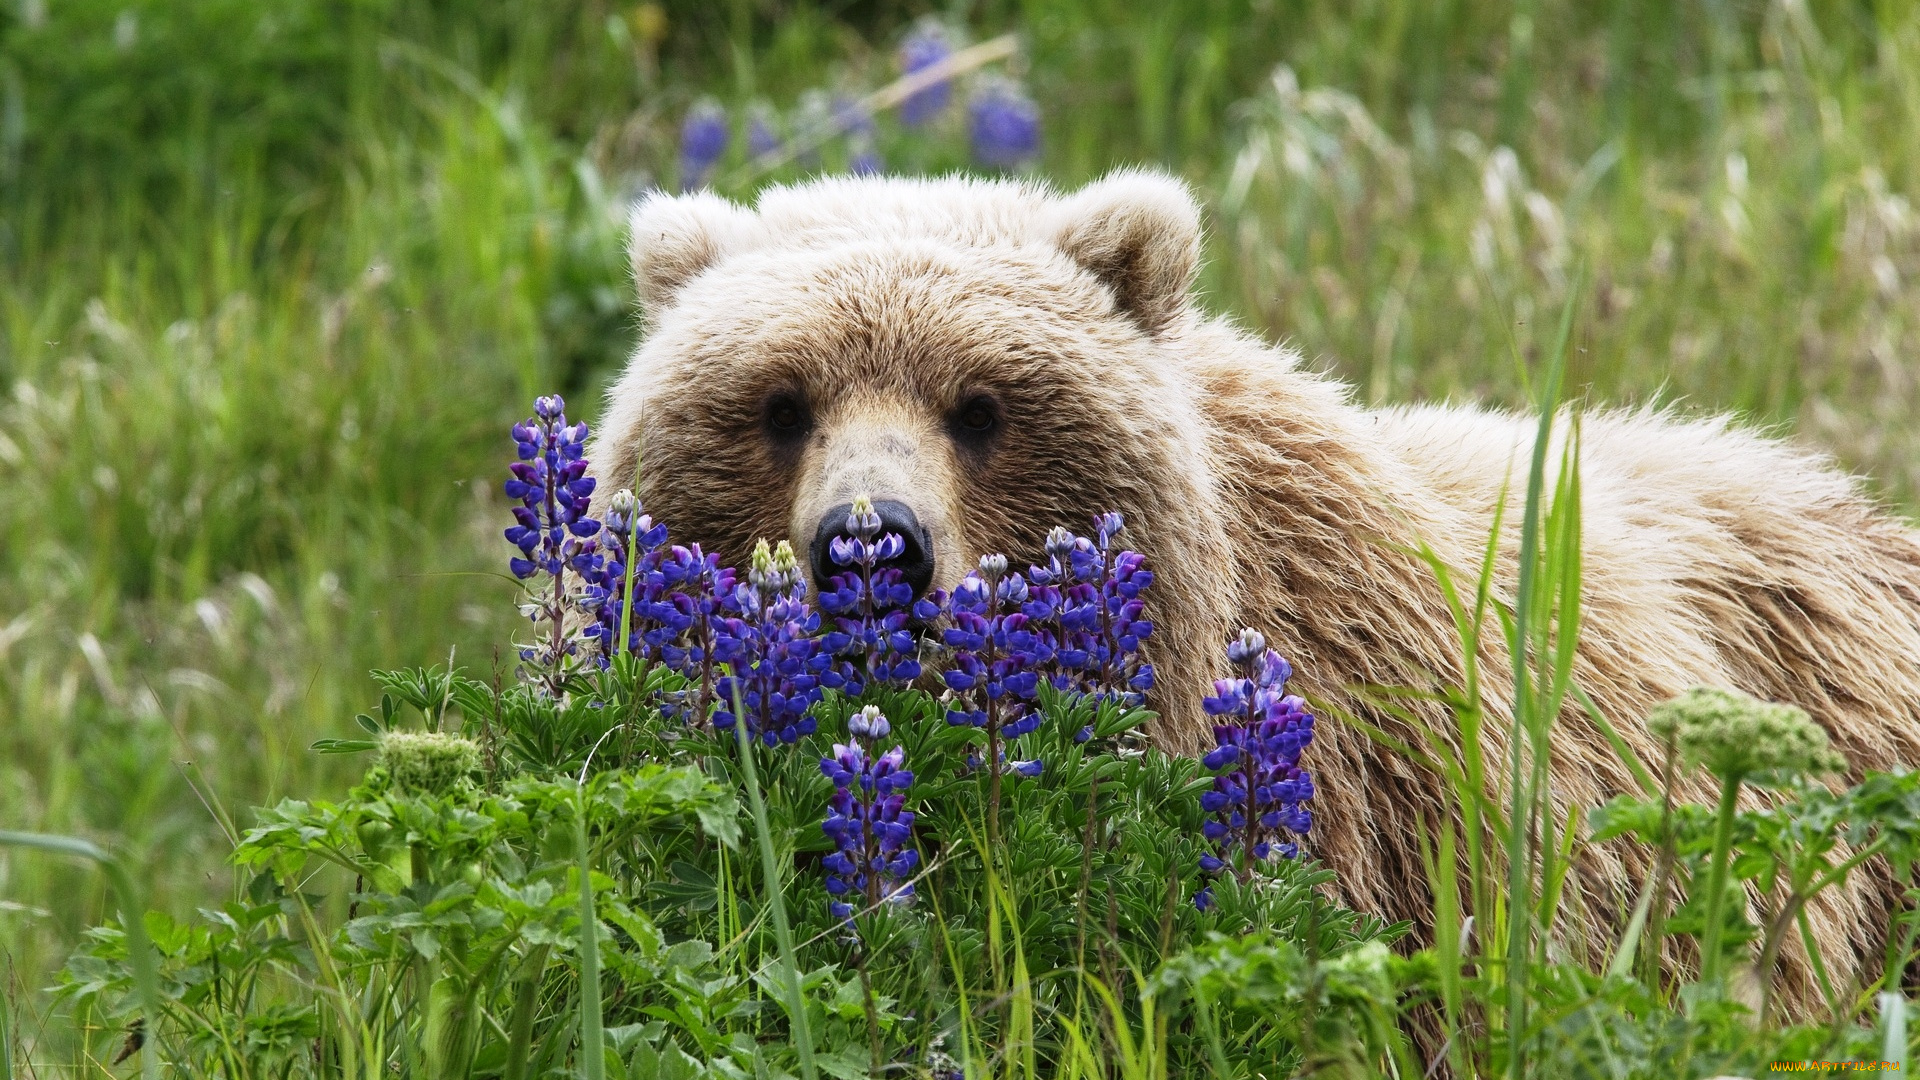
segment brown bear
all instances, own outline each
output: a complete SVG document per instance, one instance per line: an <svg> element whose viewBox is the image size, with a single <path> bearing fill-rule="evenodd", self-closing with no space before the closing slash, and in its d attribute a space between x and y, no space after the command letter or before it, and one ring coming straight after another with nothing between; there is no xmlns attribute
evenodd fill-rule
<svg viewBox="0 0 1920 1080"><path fill-rule="evenodd" d="M740 561L758 537L788 537L817 554L856 494L870 494L909 544L900 564L917 587L951 587L988 551L1035 559L1049 528L1115 509L1159 576L1151 600L1157 743L1190 753L1212 741L1200 704L1238 627L1255 626L1296 666L1301 692L1409 743L1458 737L1456 719L1438 702L1412 707L1423 732L1367 703L1358 686L1458 684L1460 642L1432 570L1407 550L1423 541L1463 579L1472 580L1504 491L1523 486L1535 420L1465 407L1361 408L1341 383L1303 368L1299 356L1198 310L1190 294L1200 252L1200 213L1181 182L1149 172L1121 172L1067 196L1027 181L836 178L768 189L750 209L708 194L649 197L632 216L632 255L648 331L609 401L592 454L606 491L631 484L677 536ZM1654 768L1662 754L1641 723L1654 703L1704 683L1806 707L1857 769L1920 762L1920 535L1879 509L1819 455L1730 427L1646 411L1586 414L1581 425L1585 611L1575 680ZM1311 851L1337 871L1340 897L1358 909L1426 925L1434 910L1420 852L1446 808L1441 778L1355 727L1329 720L1308 754L1320 789ZM1554 733L1552 788L1562 816L1636 787L1615 749L1581 709L1570 707ZM1894 890L1884 871L1812 912L1836 980L1877 954ZM1574 886L1587 948L1602 949L1632 900L1646 860L1617 844L1584 849ZM1510 694L1500 634L1485 641L1488 759L1498 762ZM1788 1004L1812 1004L1804 957L1788 956ZM1510 597L1514 570L1510 539L1495 590Z"/></svg>

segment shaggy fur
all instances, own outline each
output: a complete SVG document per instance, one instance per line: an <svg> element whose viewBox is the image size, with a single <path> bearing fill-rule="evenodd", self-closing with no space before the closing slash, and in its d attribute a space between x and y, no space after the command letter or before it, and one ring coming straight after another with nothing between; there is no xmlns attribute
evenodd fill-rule
<svg viewBox="0 0 1920 1080"><path fill-rule="evenodd" d="M753 211L710 196L652 197L633 216L634 265L651 330L611 397L592 457L606 471L602 491L638 480L647 507L677 535L740 561L757 537L810 538L823 511L862 492L909 503L935 538L936 584L950 588L986 551L1035 556L1049 527L1115 508L1159 574L1152 605L1158 742L1188 752L1211 742L1199 702L1235 629L1251 624L1295 663L1303 692L1418 744L1425 736L1362 701L1359 684L1449 685L1462 677L1457 637L1430 570L1404 550L1423 539L1462 577L1471 580L1504 485L1520 484L1534 432L1531 419L1452 406L1364 410L1342 385L1301 368L1298 356L1198 312L1188 296L1199 253L1199 214L1183 185L1158 175L1124 172L1066 197L1013 181L834 179L767 191ZM1876 508L1820 457L1728 426L1644 412L1589 415L1582 420L1586 612L1576 678L1648 763L1661 756L1640 722L1652 705L1695 684L1723 685L1808 708L1858 769L1920 761L1920 536ZM1347 725L1327 722L1310 754L1320 790L1313 850L1336 870L1342 899L1361 909L1425 924L1433 911L1417 838L1446 812L1440 778ZM1555 731L1552 792L1564 815L1633 788L1630 774L1588 717L1571 707ZM1883 869L1811 912L1837 979L1880 948L1892 889ZM1611 845L1585 848L1574 889L1590 949L1609 939L1647 866L1634 851ZM1509 703L1498 634L1487 644L1488 756L1497 762ZM984 396L1001 418L985 443L956 428L956 412ZM1787 956L1788 1004L1804 1011L1814 998L1804 956ZM798 404L808 427L785 435L768 419L776 399ZM1438 705L1415 710L1428 732L1455 739L1455 718ZM1515 561L1509 544L1497 585L1510 596Z"/></svg>

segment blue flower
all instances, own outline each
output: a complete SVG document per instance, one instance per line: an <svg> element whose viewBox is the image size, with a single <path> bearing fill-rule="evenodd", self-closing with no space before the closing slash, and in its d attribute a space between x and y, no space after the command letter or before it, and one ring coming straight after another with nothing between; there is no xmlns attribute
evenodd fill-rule
<svg viewBox="0 0 1920 1080"><path fill-rule="evenodd" d="M899 62L903 75L911 77L947 60L953 53L952 45L946 31L937 21L927 20L920 23L904 40L899 51ZM903 100L900 107L901 121L909 127L919 127L933 120L946 110L951 100L952 80L946 77L912 93Z"/></svg>
<svg viewBox="0 0 1920 1080"><path fill-rule="evenodd" d="M877 707L867 706L849 720L849 743L833 745L833 754L820 760L821 771L836 787L822 829L835 848L823 861L832 917L848 920L858 911L885 902L905 904L913 898L913 886L906 881L918 864L918 852L908 846L915 814L905 808L905 792L914 777L904 766L904 749L898 745L878 756L871 749L890 732L890 723Z"/></svg>
<svg viewBox="0 0 1920 1080"><path fill-rule="evenodd" d="M1234 873L1243 881L1251 879L1257 864L1277 856L1291 859L1299 854L1294 839L1309 833L1313 818L1306 805L1314 796L1312 776L1298 765L1302 752L1313 740L1315 720L1300 697L1284 692L1293 669L1251 628L1243 630L1228 646L1228 657L1237 677L1215 681L1215 693L1203 699L1203 711L1224 721L1213 728L1217 747L1203 758L1203 765L1215 775L1212 789L1201 796L1201 808L1212 817L1203 825L1203 834L1217 849L1201 857L1200 868L1207 874Z"/></svg>
<svg viewBox="0 0 1920 1080"><path fill-rule="evenodd" d="M847 570L830 578L819 594L819 607L833 619L835 628L822 637L822 646L840 660L826 675L826 685L854 697L862 693L869 682L902 686L921 676L921 665L917 657L918 644L911 623L916 617L924 621L938 614L936 596L916 605L912 587L901 570L888 564L905 552L905 541L896 533L881 534L882 520L867 496L856 497L845 523L845 534L830 541L828 555L834 564Z"/></svg>
<svg viewBox="0 0 1920 1080"><path fill-rule="evenodd" d="M721 567L717 556L704 553L698 544L687 547L675 545L663 553L645 581L648 594L660 597L650 605L645 643L667 667L688 679L694 685L668 695L663 711L694 724L705 723L715 699L719 636L727 630L725 604L734 594L737 573L731 568Z"/></svg>
<svg viewBox="0 0 1920 1080"><path fill-rule="evenodd" d="M1142 643L1153 633L1153 625L1145 616L1144 592L1155 579L1139 552L1114 550L1125 519L1113 511L1095 517L1095 538L1077 537L1061 527L1051 531L1046 542L1046 565L1029 567L1034 586L1024 608L1048 648L1044 650L1049 678L1058 689L1116 702L1127 708L1139 707L1154 684L1154 669L1142 656Z"/></svg>
<svg viewBox="0 0 1920 1080"><path fill-rule="evenodd" d="M664 523L654 523L632 492L624 489L612 496L602 517L603 530L597 544L602 561L596 571L583 576L585 584L581 606L595 617L582 633L595 641L603 664L621 649L651 659L654 651L645 643L653 605L659 601L657 568L668 531ZM628 636L623 647L618 643L623 623ZM633 609L630 615L626 607L631 589Z"/></svg>
<svg viewBox="0 0 1920 1080"><path fill-rule="evenodd" d="M689 111L682 124L680 146L680 177L682 190L691 190L705 185L711 171L725 153L730 137L728 116L722 107L712 101L702 101Z"/></svg>
<svg viewBox="0 0 1920 1080"><path fill-rule="evenodd" d="M987 733L991 800L998 800L1001 773L1008 767L1002 743L1036 730L1042 717L1034 705L1047 643L1031 628L1024 609L1031 591L1023 575L1009 571L1005 555L982 556L979 570L969 574L954 590L949 607L951 625L944 632L945 643L952 649L951 666L942 676L954 696L945 718L950 725L983 728ZM1042 763L1036 760L1013 763L1017 775L1037 776Z"/></svg>
<svg viewBox="0 0 1920 1080"><path fill-rule="evenodd" d="M770 157L780 149L781 141L778 119L772 108L762 103L757 103L748 109L747 148L750 158L757 159Z"/></svg>
<svg viewBox="0 0 1920 1080"><path fill-rule="evenodd" d="M968 105L970 141L975 162L990 168L1011 169L1019 167L1037 158L1040 150L1040 119L1038 107L1018 86L1005 80L989 80L983 82L973 95Z"/></svg>
<svg viewBox="0 0 1920 1080"><path fill-rule="evenodd" d="M596 480L588 476L584 450L588 429L584 423L568 424L560 396L536 398L534 416L512 427L517 456L503 490L516 503L511 510L516 523L503 533L520 553L508 561L511 572L527 586L529 618L548 625L547 641L521 650L521 657L539 669L551 692L558 694L570 663L577 655L580 636L567 630L570 615L580 607L581 596L568 575L591 581L601 574L604 562L598 544L602 523L588 515Z"/></svg>
<svg viewBox="0 0 1920 1080"><path fill-rule="evenodd" d="M763 539L756 547L747 582L737 584L723 604L732 617L717 620L713 654L732 672L716 682L718 704L712 718L716 729L732 729L737 702L746 719L749 734L769 746L792 743L816 730L816 722L809 713L821 694L816 652L819 617L805 602L806 585L788 541L771 550Z"/></svg>

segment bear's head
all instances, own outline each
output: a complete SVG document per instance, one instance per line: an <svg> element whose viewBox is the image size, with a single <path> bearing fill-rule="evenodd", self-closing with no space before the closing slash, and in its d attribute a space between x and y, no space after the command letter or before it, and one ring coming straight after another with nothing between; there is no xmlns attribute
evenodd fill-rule
<svg viewBox="0 0 1920 1080"><path fill-rule="evenodd" d="M1114 509L1128 516L1124 542L1146 554L1161 574L1158 602L1183 594L1218 608L1226 553L1195 538L1222 537L1206 423L1184 365L1204 324L1188 300L1199 252L1199 214L1183 184L1161 175L1126 171L1064 197L1022 182L838 178L767 190L752 210L709 194L649 197L632 216L632 254L648 332L610 399L593 452L604 493L630 485L677 539L740 561L758 538L790 538L818 578L832 571L825 553L856 495L867 494L908 547L899 564L917 590L954 586L986 552L1005 552L1016 566L1037 558L1052 525L1088 534L1093 514Z"/></svg>

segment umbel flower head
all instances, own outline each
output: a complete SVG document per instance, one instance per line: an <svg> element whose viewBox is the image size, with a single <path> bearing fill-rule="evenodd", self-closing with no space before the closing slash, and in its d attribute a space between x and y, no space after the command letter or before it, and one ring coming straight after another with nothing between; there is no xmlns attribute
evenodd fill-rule
<svg viewBox="0 0 1920 1080"><path fill-rule="evenodd" d="M1848 766L1843 756L1829 748L1827 734L1798 706L1764 702L1744 694L1723 689L1699 686L1654 708L1646 721L1649 731L1663 741L1672 740L1683 762L1701 766L1724 780L1737 780L1758 774L1815 774L1842 771Z"/></svg>
<svg viewBox="0 0 1920 1080"><path fill-rule="evenodd" d="M1297 840L1312 827L1312 813L1305 807L1315 794L1311 774L1298 766L1302 751L1312 742L1315 720L1302 699L1284 692L1292 668L1250 627L1228 644L1228 657L1238 677L1215 681L1215 694L1202 700L1205 712L1224 721L1214 728L1217 747L1203 759L1203 765L1215 774L1212 790L1202 794L1202 808L1211 815L1202 832L1217 848L1200 859L1200 868L1209 875L1233 871L1243 882L1252 878L1256 865L1276 856L1293 859L1298 853ZM1202 908L1211 904L1210 888L1195 898Z"/></svg>
<svg viewBox="0 0 1920 1080"><path fill-rule="evenodd" d="M478 769L481 759L479 746L470 740L449 734L388 732L380 741L379 763L384 766L393 785L403 793L417 795L444 795L452 791Z"/></svg>
<svg viewBox="0 0 1920 1080"><path fill-rule="evenodd" d="M823 862L832 917L849 920L856 910L883 902L908 903L913 895L913 886L905 881L918 864L918 851L908 846L915 814L905 808L905 792L914 775L904 768L904 749L898 745L877 756L873 751L890 733L890 723L877 706L867 706L849 718L849 742L833 746L833 756L821 758L820 768L836 787L822 828L836 848Z"/></svg>
<svg viewBox="0 0 1920 1080"><path fill-rule="evenodd" d="M913 616L926 620L938 615L937 597L915 604L913 589L901 570L889 564L906 550L905 540L896 533L881 534L882 520L865 494L854 499L845 524L845 534L830 541L829 558L846 572L832 576L819 595L820 608L833 618L835 627L822 638L822 646L841 661L829 674L826 684L854 697L862 693L869 682L903 686L921 675L916 639L909 622Z"/></svg>
<svg viewBox="0 0 1920 1080"><path fill-rule="evenodd" d="M733 672L716 683L717 703L713 718L716 729L729 730L736 721L736 706L748 724L748 734L769 746L792 743L816 730L810 711L821 695L815 651L820 618L806 603L806 584L790 544L784 540L774 549L762 539L755 549L747 582L736 584L724 607L731 616L717 620L714 653Z"/></svg>

